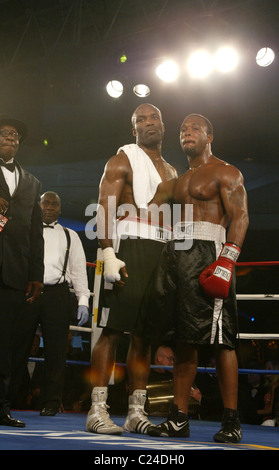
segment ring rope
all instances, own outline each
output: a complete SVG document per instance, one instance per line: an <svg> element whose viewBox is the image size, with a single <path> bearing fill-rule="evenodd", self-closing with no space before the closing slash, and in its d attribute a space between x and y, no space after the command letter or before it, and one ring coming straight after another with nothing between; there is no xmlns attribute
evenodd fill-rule
<svg viewBox="0 0 279 470"><path fill-rule="evenodd" d="M237 294L236 296L237 300L279 300L279 294ZM279 339L279 334L268 333L262 334L240 333L238 335L238 339L260 339L264 340L275 339ZM263 261L257 262L240 262L236 263L236 266L270 266L279 265L279 261ZM90 327L82 327L70 325L70 330L74 331L87 332L93 334L94 326ZM93 263L87 262L87 266L96 268L97 264ZM89 294L94 298L94 292Z"/></svg>
<svg viewBox="0 0 279 470"><path fill-rule="evenodd" d="M279 300L279 295L277 294L236 294L237 300Z"/></svg>
<svg viewBox="0 0 279 470"><path fill-rule="evenodd" d="M260 261L250 262L244 261L246 262L238 262L237 261L236 266L262 266L275 265L279 265L279 261ZM96 267L96 263L86 262L86 265L90 267Z"/></svg>
<svg viewBox="0 0 279 470"><path fill-rule="evenodd" d="M237 300L279 300L279 294L237 294L236 296ZM254 262L240 262L236 263L236 266L262 266L275 265L279 265L279 261L259 261ZM279 336L270 334L262 335L251 335L244 333L237 336L241 339L253 339L257 338L266 339L274 339L279 338ZM91 328L85 327L80 327L71 325L69 330L76 331L80 331L92 333L94 329L93 326ZM97 264L96 263L86 262L87 266L96 268ZM94 292L90 292L90 296L94 297ZM72 293L75 290L70 289Z"/></svg>
<svg viewBox="0 0 279 470"><path fill-rule="evenodd" d="M279 294L237 294L237 300L279 300ZM240 333L236 336L240 339L279 339L279 334L260 334ZM279 375L279 370L269 370L265 369L261 370L253 369L238 369L238 374L260 374ZM262 262L240 262L236 263L236 266L266 266L279 265L279 261L264 261ZM92 334L94 330L93 324L91 328L70 325L70 330L77 331L88 332ZM82 361L66 360L66 364L92 366L90 361ZM216 368L197 367L197 372L208 373L216 373ZM157 368L172 370L174 366L165 366L151 365L150 368ZM44 358L29 357L29 362L44 362ZM96 268L96 263L85 262L87 266ZM115 365L126 367L126 364L120 363L116 363ZM94 292L89 294L94 298ZM73 293L73 289L70 289Z"/></svg>
<svg viewBox="0 0 279 470"><path fill-rule="evenodd" d="M260 370L254 369L239 369L238 372L240 374L260 374L275 375L279 375L279 370L259 369ZM67 365L68 364L75 365L81 365L90 366L92 362L88 361L84 361L66 360ZM197 370L198 372L211 373L216 373L216 369L215 368L203 367L198 367ZM171 370L173 369L173 366L150 365L150 368L158 369ZM28 361L33 362L43 363L45 359L43 358L30 357ZM125 363L116 363L115 365L123 367L127 367Z"/></svg>
<svg viewBox="0 0 279 470"><path fill-rule="evenodd" d="M279 261L258 261L254 262L238 262L237 261L236 266L262 266L275 265L279 265Z"/></svg>
<svg viewBox="0 0 279 470"><path fill-rule="evenodd" d="M237 336L238 339L267 339L265 340L274 339L279 339L279 334L269 333L260 334L250 333L239 333ZM86 327L80 327L72 325L70 325L70 330L75 331L79 331L92 333L93 329L94 328Z"/></svg>

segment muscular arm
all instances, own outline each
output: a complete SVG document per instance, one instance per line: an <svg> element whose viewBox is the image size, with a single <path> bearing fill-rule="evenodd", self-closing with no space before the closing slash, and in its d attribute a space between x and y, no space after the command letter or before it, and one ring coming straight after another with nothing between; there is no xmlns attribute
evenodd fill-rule
<svg viewBox="0 0 279 470"><path fill-rule="evenodd" d="M227 237L227 241L236 244L241 248L245 238L249 223L247 200L247 196L242 175L240 171L233 166L229 165L223 168L220 180L220 196L227 216L230 221Z"/></svg>
<svg viewBox="0 0 279 470"><path fill-rule="evenodd" d="M102 178L100 183L99 192L99 198L98 202L99 206L97 214L97 232L100 245L103 249L108 247L112 247L112 234L113 220L115 216L117 208L120 202L121 196L126 183L127 183L127 176L129 172L129 164L127 158L123 152L122 152L117 155L112 157L107 164Z"/></svg>
<svg viewBox="0 0 279 470"><path fill-rule="evenodd" d="M149 203L149 205L154 204L158 205L159 206L162 204L171 202L173 200L175 184L177 180L177 176L174 172L174 174L171 179L170 179L159 184L156 192L153 198Z"/></svg>

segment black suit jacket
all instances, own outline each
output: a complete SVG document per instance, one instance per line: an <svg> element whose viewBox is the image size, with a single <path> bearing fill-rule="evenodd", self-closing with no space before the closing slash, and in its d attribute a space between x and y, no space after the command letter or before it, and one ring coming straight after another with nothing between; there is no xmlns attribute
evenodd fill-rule
<svg viewBox="0 0 279 470"><path fill-rule="evenodd" d="M0 170L0 196L9 202L9 206L5 215L8 219L7 223L0 234L0 266L3 284L10 287L21 290L26 290L28 281L34 281L43 282L44 266L44 242L43 237L42 214L40 204L40 198L41 184L35 177L25 170L16 162L19 173L19 179L17 188L14 194L10 196L9 190L1 169Z"/></svg>

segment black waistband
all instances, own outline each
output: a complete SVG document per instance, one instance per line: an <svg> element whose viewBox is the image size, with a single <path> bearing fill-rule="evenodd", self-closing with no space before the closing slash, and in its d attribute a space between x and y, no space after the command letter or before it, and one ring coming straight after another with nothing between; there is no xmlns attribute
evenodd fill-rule
<svg viewBox="0 0 279 470"><path fill-rule="evenodd" d="M57 288L69 288L69 286L67 282L62 282L64 283L50 284L44 284L43 289L44 291L49 290L51 290Z"/></svg>

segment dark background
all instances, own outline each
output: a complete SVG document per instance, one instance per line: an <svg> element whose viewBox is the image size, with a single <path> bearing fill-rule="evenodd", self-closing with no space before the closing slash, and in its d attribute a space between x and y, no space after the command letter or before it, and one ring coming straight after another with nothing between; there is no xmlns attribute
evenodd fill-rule
<svg viewBox="0 0 279 470"><path fill-rule="evenodd" d="M174 165L181 174L186 168L186 161L179 145L179 126L187 113L197 112L207 116L214 126L213 154L235 165L243 172L249 203L250 225L240 261L274 261L279 259L278 252L279 219L278 212L279 169L278 156L278 88L279 66L277 57L270 67L263 68L256 65L254 56L260 47L270 46L279 55L278 27L279 21L279 2L275 0L256 1L178 0L33 0L0 0L0 111L26 121L29 132L18 154L19 162L41 180L44 190L57 190L62 200L62 222L78 231L84 244L88 261L95 261L96 243L84 235L84 226L92 217L84 215L87 205L97 201L99 181L106 161L122 144L134 142L130 120L133 110L144 101L133 94L132 89L135 84L143 82L149 85L152 94L145 100L160 108L166 128L163 152L165 159ZM214 73L205 80L193 80L184 71L176 84L163 84L155 75L155 67L163 57L172 56L183 65L192 48L204 46L212 50L225 42L235 45L241 52L241 61L236 71L226 75ZM278 332L279 326L278 302L274 301L239 303L241 331ZM245 293L279 293L279 267L238 269L238 291ZM105 87L109 79L121 79L125 88L122 98L115 100L107 95ZM128 59L124 65L120 63L119 58L124 52ZM49 143L47 147L42 144L46 137Z"/></svg>

